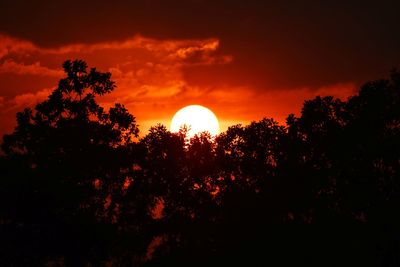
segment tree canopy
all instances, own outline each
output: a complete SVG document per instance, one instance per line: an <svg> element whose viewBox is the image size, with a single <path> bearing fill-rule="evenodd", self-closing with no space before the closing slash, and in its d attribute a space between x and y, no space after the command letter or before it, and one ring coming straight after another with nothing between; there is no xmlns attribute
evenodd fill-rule
<svg viewBox="0 0 400 267"><path fill-rule="evenodd" d="M140 139L135 117L120 103L106 110L98 104L97 98L116 89L110 73L91 68L82 60L68 61L62 65L66 75L46 100L17 114L17 125L12 133L3 137L0 160L0 228L2 239L0 247L1 266L200 266L212 264L271 264L277 260L283 265L332 266L344 265L397 266L400 262L400 217L398 213L400 205L400 72L392 71L390 78L366 83L355 95L346 100L325 96L305 101L300 116L289 115L284 126L269 117L246 125L234 125L216 137L204 132L188 140L186 128L173 134L162 125L156 125Z"/></svg>

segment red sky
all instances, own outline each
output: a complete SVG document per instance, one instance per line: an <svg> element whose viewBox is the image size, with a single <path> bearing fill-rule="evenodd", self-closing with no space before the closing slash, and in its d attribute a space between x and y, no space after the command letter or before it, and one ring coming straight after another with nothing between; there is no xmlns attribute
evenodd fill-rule
<svg viewBox="0 0 400 267"><path fill-rule="evenodd" d="M207 1L197 0L179 1L175 0L119 1L108 2L48 1L25 1L18 0L0 2L0 134L11 131L15 123L15 113L44 99L62 76L61 63L67 59L83 59L92 67L111 72L118 86L112 94L99 100L103 105L108 106L115 102L123 103L136 118L144 135L150 126L159 122L168 126L173 114L183 106L191 104L202 104L214 111L219 119L223 130L229 125L272 117L283 123L289 113L299 113L303 101L318 95L332 95L345 98L353 93L365 81L385 77L391 69L399 65L400 59L397 11L400 5L393 1L340 3L327 1L318 5L310 1L273 2L261 1Z"/></svg>

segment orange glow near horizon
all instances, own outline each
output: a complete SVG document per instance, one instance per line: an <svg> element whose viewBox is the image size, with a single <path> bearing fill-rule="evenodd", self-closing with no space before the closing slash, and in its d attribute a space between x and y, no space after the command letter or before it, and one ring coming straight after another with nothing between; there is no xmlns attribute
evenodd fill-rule
<svg viewBox="0 0 400 267"><path fill-rule="evenodd" d="M332 95L343 99L355 92L356 84L352 82L329 84L322 87L307 86L282 88L262 87L247 82L237 81L242 69L231 70L228 80L221 80L214 74L214 68L227 68L236 62L236 56L219 50L221 41L217 38L201 39L155 39L137 35L125 40L84 44L68 44L55 48L41 47L27 40L22 40L0 34L0 116L0 134L10 133L15 125L15 114L27 107L33 107L48 97L64 74L61 68L62 60L79 58L85 60L90 67L95 67L100 70L110 72L117 86L113 92L98 99L99 104L107 109L117 103L123 104L135 117L140 129L140 136L145 136L150 128L160 123L171 129L171 119L177 110L192 103L197 103L210 109L218 115L219 132L224 132L231 126L260 120L264 117L273 118L283 125L289 113L299 114L304 100L320 95ZM202 83L193 83L187 74L197 68L202 71L197 74ZM269 79L268 74L260 75L260 79Z"/></svg>

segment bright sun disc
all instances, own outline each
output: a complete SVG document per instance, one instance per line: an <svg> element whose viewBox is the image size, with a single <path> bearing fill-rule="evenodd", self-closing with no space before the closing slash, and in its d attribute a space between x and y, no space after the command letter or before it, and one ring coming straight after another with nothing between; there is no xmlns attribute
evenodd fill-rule
<svg viewBox="0 0 400 267"><path fill-rule="evenodd" d="M181 109L176 113L172 119L170 128L171 132L179 132L180 128L185 125L190 128L188 135L190 138L197 134L201 132L207 131L212 135L217 135L219 132L219 123L217 118L213 112L207 108L200 105L191 105L185 107Z"/></svg>

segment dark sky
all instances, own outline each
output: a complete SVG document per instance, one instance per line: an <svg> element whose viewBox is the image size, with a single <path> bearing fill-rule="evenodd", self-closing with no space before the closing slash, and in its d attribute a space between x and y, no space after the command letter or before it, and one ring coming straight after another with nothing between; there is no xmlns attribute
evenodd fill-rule
<svg viewBox="0 0 400 267"><path fill-rule="evenodd" d="M216 39L220 42L218 48L213 53L214 57L229 55L233 60L227 64L187 64L180 68L180 77L188 87L205 88L224 87L247 88L256 94L262 94L274 91L287 92L307 88L308 92L317 92L322 88L334 88L333 94L342 86L351 84L357 86L366 81L385 77L391 69L400 65L400 48L399 19L400 1L248 1L221 0L205 1L201 0L169 1L154 0L140 1L41 1L1 0L0 5L0 33L13 38L30 42L42 49L61 47L71 44L92 44L127 40L138 34L145 37L160 41L171 40L197 40ZM52 59L39 59L42 66L55 61L59 64L64 60L59 57ZM256 112L248 109L258 120L262 112L262 108ZM0 90L9 90L1 86L8 77L0 78ZM300 90L298 94L305 97L310 96ZM0 58L0 63L4 63L7 57ZM196 60L196 53L190 55ZM106 68L114 65L104 64ZM254 119L248 116L244 120Z"/></svg>
<svg viewBox="0 0 400 267"><path fill-rule="evenodd" d="M15 36L30 40L41 46L51 46L79 42L93 42L123 39L137 33L156 38L173 38L180 39L217 37L222 41L221 52L235 55L236 61L230 68L221 70L217 67L212 71L223 79L231 79L231 72L235 72L235 79L257 83L269 87L283 87L303 85L320 85L354 80L359 81L381 76L399 64L400 55L399 50L400 45L399 20L400 1L309 1L220 1L216 0L206 1L197 0L171 1L159 0L137 1L17 1L1 1L0 31ZM199 78L194 73L188 77L197 83Z"/></svg>

